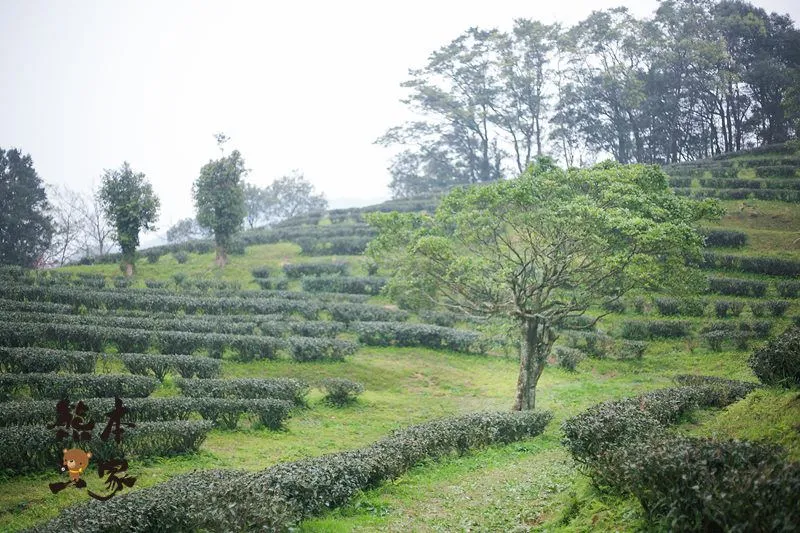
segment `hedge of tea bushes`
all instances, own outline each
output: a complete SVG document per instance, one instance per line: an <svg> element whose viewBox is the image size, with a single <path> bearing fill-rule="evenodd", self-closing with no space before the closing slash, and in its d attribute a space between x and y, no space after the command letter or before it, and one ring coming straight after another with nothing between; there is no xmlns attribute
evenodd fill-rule
<svg viewBox="0 0 800 533"><path fill-rule="evenodd" d="M134 353L124 353L116 355L121 359L127 370L133 374L148 376L152 373L159 381L163 381L167 373L176 374L184 378L191 378L195 376L199 378L217 378L221 373L221 362L217 359L192 355L172 354L167 355Z"/></svg>
<svg viewBox="0 0 800 533"><path fill-rule="evenodd" d="M0 371L10 373L47 373L54 372L81 373L87 374L95 372L96 362L100 355L96 352L86 352L23 347L19 348L4 347L0 346Z"/></svg>
<svg viewBox="0 0 800 533"><path fill-rule="evenodd" d="M706 250L702 253L703 259L700 268L734 271L746 273L795 278L800 275L800 261L776 257L762 256L746 256L720 253Z"/></svg>
<svg viewBox="0 0 800 533"><path fill-rule="evenodd" d="M653 529L689 531L792 531L800 521L800 501L796 496L800 487L800 464L787 462L780 448L765 444L686 437L671 434L666 428L678 422L691 410L701 407L722 407L738 400L755 388L757 384L697 376L681 376L677 380L690 386L656 391L633 398L601 403L563 423L564 444L597 486L603 489L635 497L640 502Z"/></svg>
<svg viewBox="0 0 800 533"><path fill-rule="evenodd" d="M112 435L106 442L100 439L101 428L95 427L91 440L79 444L73 443L70 439L56 440L56 429L49 429L44 425L0 427L0 472L9 475L51 469L54 475L54 481L59 479L57 473L63 454L62 449L77 446L93 453L89 465L121 455L143 458L196 452L214 425L206 420L195 421L140 422L134 427L124 427L121 443L116 443Z"/></svg>
<svg viewBox="0 0 800 533"><path fill-rule="evenodd" d="M329 292L355 294L377 295L386 284L386 278L374 276L357 277L349 276L319 276L315 277L305 277L302 281L302 287L304 291L311 292Z"/></svg>
<svg viewBox="0 0 800 533"><path fill-rule="evenodd" d="M296 405L305 405L305 398L310 388L308 383L303 380L292 378L247 378L225 379L191 379L177 378L176 383L184 396L197 398L199 397L245 399L254 399L271 398L289 401Z"/></svg>
<svg viewBox="0 0 800 533"><path fill-rule="evenodd" d="M281 267L286 276L291 279L300 279L309 276L324 276L339 275L344 276L348 275L349 267L347 263L341 262L326 262L324 263L303 263L285 264Z"/></svg>
<svg viewBox="0 0 800 533"><path fill-rule="evenodd" d="M521 412L479 413L432 421L397 431L367 447L273 466L259 472L228 470L211 470L179 475L165 483L120 495L101 505L94 501L64 509L54 520L33 529L42 532L76 529L84 532L125 530L134 532L211 530L216 531L286 531L303 519L341 505L360 492L395 478L422 461L497 443L508 443L540 435L553 416L548 412Z"/></svg>
<svg viewBox="0 0 800 533"><path fill-rule="evenodd" d="M0 374L0 401L5 401L16 395L20 396L27 392L30 397L36 399L53 399L85 397L147 397L156 389L158 382L155 378L125 374L65 374L43 373L28 373L26 374Z"/></svg>
<svg viewBox="0 0 800 533"><path fill-rule="evenodd" d="M123 404L127 411L123 418L124 422L143 422L187 420L193 413L219 426L228 429L234 429L242 415L251 415L265 427L276 429L288 418L294 405L290 402L274 398L244 399L175 396L171 397L123 398ZM58 400L42 400L13 401L0 403L0 426L5 427L11 426L42 425L52 424L56 419L56 404ZM88 419L96 422L95 430L105 422L105 413L111 412L115 405L115 398L86 398L76 397L70 398L72 402L82 401L88 409Z"/></svg>
<svg viewBox="0 0 800 533"><path fill-rule="evenodd" d="M354 322L349 325L357 335L360 343L372 346L419 346L434 349L448 349L454 351L468 353L486 353L487 347L483 340L483 336L476 332L425 324L398 322L387 322L375 321L373 322Z"/></svg>

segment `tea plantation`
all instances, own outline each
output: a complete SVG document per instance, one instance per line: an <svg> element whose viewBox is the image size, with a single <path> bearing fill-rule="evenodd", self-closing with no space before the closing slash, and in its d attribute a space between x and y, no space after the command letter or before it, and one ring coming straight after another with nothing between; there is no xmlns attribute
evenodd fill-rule
<svg viewBox="0 0 800 533"><path fill-rule="evenodd" d="M211 242L198 241L143 250L133 279L119 277L118 259L34 273L6 267L0 276L0 531L107 531L284 530L295 526L301 531L572 531L699 530L792 531L800 524L800 399L797 380L800 357L800 315L800 150L790 143L724 157L669 166L670 184L679 195L719 198L727 215L701 230L707 238L701 265L707 282L681 294L637 293L598 313L606 314L593 329L565 324L539 385L536 412L510 413L518 370L514 331L444 310L414 314L396 307L380 293L387 279L361 254L374 233L363 217L371 210L432 211L436 196L290 219L275 228L244 232L224 270L215 267ZM56 403L63 397L83 401L97 426L82 447L93 452L92 462L124 453L136 484L103 503L72 487L53 495L47 484L66 479L58 468L64 443L55 440ZM99 439L115 396L123 398L128 426L120 443ZM89 490L103 493L105 485L92 464L84 475Z"/></svg>

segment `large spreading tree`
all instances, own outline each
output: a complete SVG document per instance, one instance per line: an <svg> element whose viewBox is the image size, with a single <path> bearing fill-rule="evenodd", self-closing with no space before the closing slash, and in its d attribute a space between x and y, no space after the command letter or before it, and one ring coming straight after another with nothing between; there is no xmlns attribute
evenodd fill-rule
<svg viewBox="0 0 800 533"><path fill-rule="evenodd" d="M31 157L16 149L5 151L0 147L0 263L30 267L36 266L50 244L53 232L52 221L48 213L49 207L46 193L41 179L35 171Z"/></svg>
<svg viewBox="0 0 800 533"><path fill-rule="evenodd" d="M244 186L243 177L247 172L243 158L238 150L233 150L229 156L223 156L216 160L211 160L202 168L199 176L193 185L193 196L197 213L197 222L203 227L213 232L216 246L216 261L219 266L224 266L227 262L227 254L234 234L241 229L246 212L244 198ZM220 148L228 138L219 134L217 137Z"/></svg>
<svg viewBox="0 0 800 533"><path fill-rule="evenodd" d="M125 161L119 169L105 171L97 197L109 222L115 229L115 239L122 252L122 266L127 276L133 275L137 247L139 246L139 235L141 231L156 230L155 224L159 215L160 201L143 173L136 173Z"/></svg>
<svg viewBox="0 0 800 533"><path fill-rule="evenodd" d="M563 171L544 158L517 179L455 189L444 198L434 215L388 213L371 215L369 220L380 232L368 249L369 256L393 273L388 288L390 296L409 302L437 304L472 315L505 317L518 325L521 343L520 367L514 410L534 409L537 384L557 334L557 329L565 320L584 314L590 307L616 300L633 289L662 287L692 279L691 258L699 258L703 240L695 229L699 220L720 215L719 208L710 200L699 202L676 196L668 188L666 175L656 167L606 162L588 169Z"/></svg>

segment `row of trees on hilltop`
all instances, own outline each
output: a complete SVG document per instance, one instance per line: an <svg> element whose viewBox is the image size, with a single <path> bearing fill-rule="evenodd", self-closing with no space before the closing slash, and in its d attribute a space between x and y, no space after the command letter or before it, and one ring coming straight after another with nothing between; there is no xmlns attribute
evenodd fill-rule
<svg viewBox="0 0 800 533"><path fill-rule="evenodd" d="M800 34L789 17L767 12L744 1L663 0L652 18L639 21L624 8L593 12L588 18L570 28L524 19L516 20L510 33L473 27L429 56L427 64L409 72L407 104L424 119L391 128L377 143L404 148L391 162L393 196L406 197L455 184L484 182L523 172L535 157L552 153L568 166L580 166L600 154L609 154L620 163L667 163L706 157L759 144L779 143L797 135L800 119Z"/></svg>
<svg viewBox="0 0 800 533"><path fill-rule="evenodd" d="M32 267L63 264L82 256L106 254L116 243L122 254L122 270L132 276L141 232L156 230L161 203L144 173L134 171L127 161L118 169L104 171L100 185L89 198L65 187L51 187L51 202L44 184L34 168L31 156L16 149L0 150L0 263ZM282 178L263 189L245 183L246 167L240 152L234 149L230 154L208 162L193 185L192 194L197 214L196 218L183 220L168 230L167 237L170 243L213 236L216 244L218 265L225 265L232 237L244 227L245 217L251 229L259 221L269 223L328 207L324 196L314 194L313 186L298 174ZM217 138L221 150L228 137L218 133Z"/></svg>

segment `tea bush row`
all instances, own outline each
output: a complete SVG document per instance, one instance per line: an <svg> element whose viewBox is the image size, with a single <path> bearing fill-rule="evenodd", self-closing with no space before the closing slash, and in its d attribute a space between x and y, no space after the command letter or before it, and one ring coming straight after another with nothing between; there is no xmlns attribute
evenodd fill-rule
<svg viewBox="0 0 800 533"><path fill-rule="evenodd" d="M746 246L748 238L746 233L734 230L706 229L701 231L702 234L705 240L705 245L712 247L728 247L737 248Z"/></svg>
<svg viewBox="0 0 800 533"><path fill-rule="evenodd" d="M364 448L276 465L260 472L214 470L180 475L163 484L118 496L100 506L93 502L67 508L55 519L37 528L41 532L77 529L86 532L115 530L138 531L212 530L243 531L263 530L274 531L288 530L303 519L342 505L358 493L398 476L422 461L457 452L462 454L473 448L493 444L508 443L540 435L552 417L549 412L528 412L510 413L480 413L433 421L401 430Z"/></svg>
<svg viewBox="0 0 800 533"><path fill-rule="evenodd" d="M800 276L800 261L780 258L776 257L748 256L725 254L704 250L701 268L735 271L748 273L787 277L791 278Z"/></svg>
<svg viewBox="0 0 800 533"><path fill-rule="evenodd" d="M124 374L64 374L42 373L29 373L27 374L0 374L0 401L7 401L13 396L28 392L32 398L37 399L49 398L53 399L87 397L145 397L150 395L155 389L158 383L155 378Z"/></svg>
<svg viewBox="0 0 800 533"><path fill-rule="evenodd" d="M386 283L386 278L373 276L363 277L337 276L321 276L317 277L307 277L302 280L302 287L304 291L313 292L329 292L374 295L378 295Z"/></svg>
<svg viewBox="0 0 800 533"><path fill-rule="evenodd" d="M359 342L371 346L417 346L435 349L447 349L459 352L472 353L485 353L486 347L482 341L482 336L475 332L424 324L416 324L396 322L357 322L352 324L352 328L358 336Z"/></svg>
<svg viewBox="0 0 800 533"><path fill-rule="evenodd" d="M693 197L698 199L709 198L715 198L723 200L740 200L755 199L769 201L781 201L793 203L800 202L800 191L791 189L779 189L775 188L761 189L707 189L679 188L677 187L672 190L676 195Z"/></svg>
<svg viewBox="0 0 800 533"><path fill-rule="evenodd" d="M320 238L306 237L293 239L293 242L297 244L301 247L301 254L309 256L336 255L361 255L373 237L369 236L365 237L356 236L354 237L342 237Z"/></svg>
<svg viewBox="0 0 800 533"><path fill-rule="evenodd" d="M339 262L326 262L324 263L303 263L285 264L282 268L286 276L291 279L298 279L309 276L323 276L340 275L344 276L348 275L349 268L347 263Z"/></svg>
<svg viewBox="0 0 800 533"><path fill-rule="evenodd" d="M647 340L657 338L682 338L691 335L691 322L678 320L624 320L621 326L621 335L624 339L635 340Z"/></svg>
<svg viewBox="0 0 800 533"><path fill-rule="evenodd" d="M195 421L141 422L130 428L125 428L121 443L116 443L113 436L106 441L100 439L100 430L95 429L92 440L85 442L81 442L80 446L93 454L89 465L121 455L140 457L139 458L189 453L197 451L213 425L210 421ZM0 428L0 471L8 475L51 469L60 463L63 448L72 446L71 440L56 440L56 429L48 429L44 426L17 426Z"/></svg>
<svg viewBox="0 0 800 533"><path fill-rule="evenodd" d="M304 405L306 396L309 390L309 384L301 379L287 378L247 378L225 379L191 379L177 378L176 385L180 388L182 395L195 398L204 397L246 399L254 399L271 398L289 401L297 405Z"/></svg>
<svg viewBox="0 0 800 533"><path fill-rule="evenodd" d="M165 355L134 353L125 353L117 355L131 374L150 376L151 372L159 381L163 381L167 373L173 373L185 378L190 378L196 375L199 378L205 379L217 377L221 374L221 362L216 359L198 356L174 354Z"/></svg>
<svg viewBox="0 0 800 533"><path fill-rule="evenodd" d="M748 360L748 364L760 381L768 385L787 387L795 387L800 386L800 327L794 326L789 328L776 338L771 340L764 346L755 351Z"/></svg>
<svg viewBox="0 0 800 533"><path fill-rule="evenodd" d="M70 313L73 309L72 305L48 302L36 301L23 301L11 299L0 298L0 311L7 312L15 311L24 312L60 313Z"/></svg>
<svg viewBox="0 0 800 533"><path fill-rule="evenodd" d="M320 387L325 393L323 400L335 406L340 407L355 401L358 396L365 390L363 384L346 378L326 378L320 381Z"/></svg>
<svg viewBox="0 0 800 533"><path fill-rule="evenodd" d="M286 401L272 398L256 399L200 398L175 396L159 398L123 398L123 404L127 411L123 417L122 422L141 422L187 420L191 414L196 414L218 426L228 429L235 429L242 414L250 414L264 426L273 429L279 428L284 420L288 418L293 404ZM56 419L56 400L50 401L13 401L0 404L0 426L45 425L54 423ZM95 422L95 431L106 422L105 414L113 410L116 402L113 398L71 398L72 402L82 401L88 409L86 420Z"/></svg>
<svg viewBox="0 0 800 533"><path fill-rule="evenodd" d="M722 407L739 399L755 388L756 384L697 376L679 376L677 380L690 386L651 393L639 397L599 404L564 422L565 444L575 459L584 465L596 486L637 497L651 522L651 528L687 531L754 531L791 530L800 518L800 512L796 492L800 486L800 469L796 463L787 463L775 447L736 441L721 441L674 436L666 431L666 426L675 423L695 407Z"/></svg>
<svg viewBox="0 0 800 533"><path fill-rule="evenodd" d="M86 352L24 347L20 348L0 347L0 371L11 373L49 373L53 372L82 373L94 373L99 354L95 352Z"/></svg>
<svg viewBox="0 0 800 533"><path fill-rule="evenodd" d="M762 281L742 279L738 278L720 278L710 277L708 280L709 291L720 294L730 296L751 297L762 298L766 293L767 287L767 283Z"/></svg>

